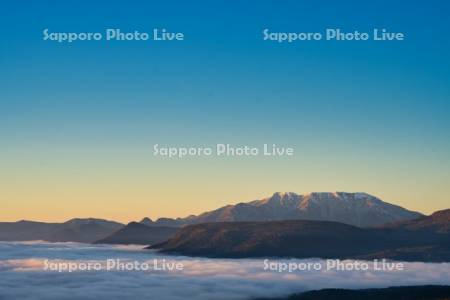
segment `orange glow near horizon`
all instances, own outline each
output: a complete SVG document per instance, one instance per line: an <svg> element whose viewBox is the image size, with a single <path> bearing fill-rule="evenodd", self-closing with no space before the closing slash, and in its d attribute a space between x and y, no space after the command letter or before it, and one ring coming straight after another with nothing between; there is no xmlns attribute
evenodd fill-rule
<svg viewBox="0 0 450 300"><path fill-rule="evenodd" d="M300 194L311 192L365 192L390 203L427 214L437 210L448 208L448 163L434 164L418 160L413 164L408 163L415 159L399 153L394 167L389 160L378 161L369 156L358 157L353 153L339 153L339 157L333 152L328 154L329 158L321 153L305 150L294 158L278 159L220 159L166 160L154 158L147 152L137 155L119 152L112 155L106 151L101 155L96 153L89 156L76 154L68 155L69 151L37 151L29 157L13 153L9 157L17 157L2 164L0 172L0 196L1 202L0 221L15 221L24 219L51 222L62 222L75 217L91 217L108 219L126 223L148 217L155 219L162 217L183 217L212 210L225 205L265 198L276 192L294 192Z"/></svg>

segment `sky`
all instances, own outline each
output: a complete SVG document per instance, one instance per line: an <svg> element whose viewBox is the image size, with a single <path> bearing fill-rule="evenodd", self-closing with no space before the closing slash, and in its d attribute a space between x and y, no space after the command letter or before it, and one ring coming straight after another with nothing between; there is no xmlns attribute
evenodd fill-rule
<svg viewBox="0 0 450 300"><path fill-rule="evenodd" d="M147 217L180 217L213 209L223 205L262 198L281 190L300 193L320 191L366 192L389 202L426 213L449 207L450 177L450 53L449 19L450 5L447 1L374 1L365 4L358 1L325 2L319 6L313 1L169 1L59 1L31 1L27 3L8 0L1 3L0 19L0 221L28 220L63 221L73 217L100 217L126 222ZM177 146L209 146L218 143L259 146L265 143L294 147L295 157L211 158L166 159L152 155L154 144ZM338 27L345 31L370 31L378 27L405 34L405 41L385 42L367 41L363 42L309 41L288 44L262 40L262 31L265 27L275 32L313 32ZM185 40L177 42L132 41L122 42L95 41L67 43L44 41L42 31L47 28L53 32L101 32L108 28L119 28L123 31L152 31L155 27L185 33Z"/></svg>

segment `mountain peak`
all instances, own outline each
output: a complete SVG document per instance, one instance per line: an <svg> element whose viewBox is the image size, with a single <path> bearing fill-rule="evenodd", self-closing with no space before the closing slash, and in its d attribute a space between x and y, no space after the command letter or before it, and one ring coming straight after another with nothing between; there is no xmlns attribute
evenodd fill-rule
<svg viewBox="0 0 450 300"><path fill-rule="evenodd" d="M423 215L383 201L376 197L362 192L355 193L341 192L314 192L302 195L292 192L276 192L270 196L259 200L231 205L227 205L217 209L203 213L197 216L173 219L161 218L156 221L154 225L163 226L181 226L193 224L212 222L266 221L279 220L303 220L334 221L362 227L375 226L387 223L417 218Z"/></svg>
<svg viewBox="0 0 450 300"><path fill-rule="evenodd" d="M79 228L83 227L86 229L87 227L91 228L88 230L94 230L94 228L108 228L113 230L121 227L125 225L124 224L117 222L103 219L91 218L73 218L61 224L67 227L65 228Z"/></svg>
<svg viewBox="0 0 450 300"><path fill-rule="evenodd" d="M285 197L298 196L298 194L291 192L275 192L271 197L283 198Z"/></svg>
<svg viewBox="0 0 450 300"><path fill-rule="evenodd" d="M66 224L87 224L92 223L105 221L103 220L92 218L74 218L69 220L63 223Z"/></svg>
<svg viewBox="0 0 450 300"><path fill-rule="evenodd" d="M441 220L450 221L450 209L443 209L445 210L440 210L433 213L430 217L436 220Z"/></svg>
<svg viewBox="0 0 450 300"><path fill-rule="evenodd" d="M409 220L388 224L381 227L392 228L401 228L409 230L417 231L421 231L441 233L450 233L450 209L443 210L437 211L432 214L428 216L423 216L420 218Z"/></svg>
<svg viewBox="0 0 450 300"><path fill-rule="evenodd" d="M153 225L154 223L150 218L146 217L144 217L139 223L146 225Z"/></svg>

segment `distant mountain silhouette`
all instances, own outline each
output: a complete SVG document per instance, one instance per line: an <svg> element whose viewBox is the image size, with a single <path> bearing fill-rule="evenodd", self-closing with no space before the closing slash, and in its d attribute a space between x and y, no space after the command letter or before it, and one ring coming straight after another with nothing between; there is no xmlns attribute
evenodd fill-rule
<svg viewBox="0 0 450 300"><path fill-rule="evenodd" d="M153 226L154 224L154 223L150 218L146 217L142 219L139 223L149 226Z"/></svg>
<svg viewBox="0 0 450 300"><path fill-rule="evenodd" d="M400 222L384 224L381 228L391 228L408 230L413 231L426 232L441 233L446 234L450 233L450 209L446 209L435 212L429 216L424 216L420 218Z"/></svg>
<svg viewBox="0 0 450 300"><path fill-rule="evenodd" d="M43 240L51 242L78 242L91 243L107 236L123 227L123 224L117 222L91 218L85 219L73 219L63 223L49 223L29 221L24 220L17 222L0 222L0 240L5 241L16 241L39 240Z"/></svg>
<svg viewBox="0 0 450 300"><path fill-rule="evenodd" d="M95 242L103 245L104 244L140 244L145 245L159 243L168 239L179 230L179 228L173 227L152 226L148 226L142 223L132 222L110 235Z"/></svg>
<svg viewBox="0 0 450 300"><path fill-rule="evenodd" d="M421 217L417 219L383 225L376 229L390 239L395 240L397 244L397 248L391 248L375 253L371 253L369 258L379 258L400 259L412 261L416 260L421 261L450 261L450 209L435 212L429 216Z"/></svg>
<svg viewBox="0 0 450 300"><path fill-rule="evenodd" d="M247 257L289 257L306 258L310 257L333 258L349 258L362 259L385 258L412 261L450 261L450 234L442 231L449 226L450 220L445 212L439 212L428 217L420 218L416 220L378 228L361 228L337 222L296 220L284 221L256 222L221 222L190 225L185 227L167 241L148 248L153 249L158 249L162 252L196 256L242 258ZM434 224L433 230L429 230L428 226L423 227L417 224ZM437 215L439 222L435 222Z"/></svg>
<svg viewBox="0 0 450 300"><path fill-rule="evenodd" d="M293 295L283 298L266 298L254 299L257 300L403 300L446 300L450 299L450 286L428 285L423 286L406 286L383 288L361 289L357 290L343 289L325 289L314 291L310 291Z"/></svg>
<svg viewBox="0 0 450 300"><path fill-rule="evenodd" d="M321 221L290 220L289 221L251 222L220 222L191 225L184 227L168 241L149 248L160 249L166 253L175 253L185 255L216 257L262 257L266 256L299 257L339 257L353 255L360 255L376 249L376 242L368 236L364 229L345 224L335 222ZM363 245L364 249L353 246L357 243Z"/></svg>
<svg viewBox="0 0 450 300"><path fill-rule="evenodd" d="M271 221L276 220L304 220L333 221L363 227L367 227L417 218L423 215L383 201L366 193L347 193L343 192L331 193L313 193L300 195L293 193L275 193L270 197L245 203L241 203L234 205L228 205L212 211L203 213L197 216L173 219L169 218L161 218L153 222L147 218L143 220L147 225L162 226L180 226L204 223L217 222Z"/></svg>

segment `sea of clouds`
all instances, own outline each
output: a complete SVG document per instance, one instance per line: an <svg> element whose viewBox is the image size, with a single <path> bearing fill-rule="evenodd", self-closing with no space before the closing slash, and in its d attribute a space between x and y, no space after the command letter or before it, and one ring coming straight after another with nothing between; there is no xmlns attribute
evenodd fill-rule
<svg viewBox="0 0 450 300"><path fill-rule="evenodd" d="M208 300L212 299L223 300L251 299L257 297L285 296L292 293L321 288L358 288L429 284L450 284L450 263L405 263L404 271L378 271L374 270L360 271L317 270L289 272L280 272L264 269L264 259L211 259L161 255L149 250L141 250L142 246L120 246L90 245L73 243L17 242L0 242L0 299L93 299L97 300L108 299L153 299L172 300L191 299ZM143 271L86 271L62 272L45 270L45 262L49 260L66 263L97 262L103 264L109 259L118 259L125 261L151 262L155 259L183 263L183 270L171 271L159 271L155 270ZM288 263L323 262L319 259L299 260L293 259L280 261Z"/></svg>

